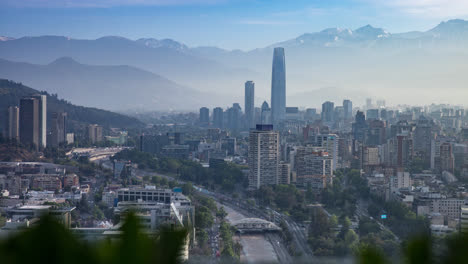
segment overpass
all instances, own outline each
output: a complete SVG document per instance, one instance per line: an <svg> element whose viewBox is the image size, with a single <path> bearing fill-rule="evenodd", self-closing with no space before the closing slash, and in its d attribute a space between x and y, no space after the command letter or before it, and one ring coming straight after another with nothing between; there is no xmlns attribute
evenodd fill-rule
<svg viewBox="0 0 468 264"><path fill-rule="evenodd" d="M273 223L259 218L245 218L240 220L236 221L232 224L238 231L242 233L251 232L266 232L279 231L282 229Z"/></svg>

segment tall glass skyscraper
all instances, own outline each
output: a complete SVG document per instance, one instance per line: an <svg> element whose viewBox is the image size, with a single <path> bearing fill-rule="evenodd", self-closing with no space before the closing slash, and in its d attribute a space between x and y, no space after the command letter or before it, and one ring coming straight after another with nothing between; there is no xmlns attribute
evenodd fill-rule
<svg viewBox="0 0 468 264"><path fill-rule="evenodd" d="M271 106L272 118L273 124L277 124L280 120L284 119L286 107L286 78L285 57L284 48L279 47L274 49L272 69L272 75L271 98Z"/></svg>
<svg viewBox="0 0 468 264"><path fill-rule="evenodd" d="M255 120L254 97L255 83L252 81L247 81L245 84L245 102L244 106L246 118L246 129L255 128Z"/></svg>

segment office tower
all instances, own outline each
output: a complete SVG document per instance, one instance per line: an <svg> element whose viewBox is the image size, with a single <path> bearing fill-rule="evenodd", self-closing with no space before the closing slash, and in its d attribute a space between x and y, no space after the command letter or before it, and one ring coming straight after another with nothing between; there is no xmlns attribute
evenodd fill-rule
<svg viewBox="0 0 468 264"><path fill-rule="evenodd" d="M261 124L272 124L271 110L269 107L268 103L265 101L264 101L261 108Z"/></svg>
<svg viewBox="0 0 468 264"><path fill-rule="evenodd" d="M280 171L280 139L279 132L273 130L273 125L257 125L255 130L251 130L249 134L249 148L248 153L249 175L249 190L259 189L262 185L273 185L277 184Z"/></svg>
<svg viewBox="0 0 468 264"><path fill-rule="evenodd" d="M315 108L309 108L307 109L306 110L306 114L305 116L306 120L314 120L316 119L317 111Z"/></svg>
<svg viewBox="0 0 468 264"><path fill-rule="evenodd" d="M413 136L414 140L414 151L417 156L421 157L426 167L430 167L431 157L431 146L432 142L435 138L435 133L433 133L433 122L422 115L418 120Z"/></svg>
<svg viewBox="0 0 468 264"><path fill-rule="evenodd" d="M297 185L300 186L305 187L309 185L315 189L322 189L326 187L328 183L331 183L331 179L333 175L333 160L328 153L321 148L306 146L308 147L298 147L296 150L296 160L295 158Z"/></svg>
<svg viewBox="0 0 468 264"><path fill-rule="evenodd" d="M47 145L47 96L45 95L33 95L32 97L37 99L39 104L39 146L45 148Z"/></svg>
<svg viewBox="0 0 468 264"><path fill-rule="evenodd" d="M371 98L367 98L366 101L366 109L371 109L372 107L372 99Z"/></svg>
<svg viewBox="0 0 468 264"><path fill-rule="evenodd" d="M200 124L204 126L208 126L209 124L209 109L205 107L201 107L199 111L199 118Z"/></svg>
<svg viewBox="0 0 468 264"><path fill-rule="evenodd" d="M91 124L89 125L88 126L88 138L91 143L96 143L102 141L103 137L103 135L102 126L100 126L96 124Z"/></svg>
<svg viewBox="0 0 468 264"><path fill-rule="evenodd" d="M227 125L230 130L235 133L240 131L241 115L241 108L239 104L234 102L233 107L232 107L228 109L228 120Z"/></svg>
<svg viewBox="0 0 468 264"><path fill-rule="evenodd" d="M214 127L221 128L223 128L223 114L224 116L223 109L221 107L217 107L213 109L213 123Z"/></svg>
<svg viewBox="0 0 468 264"><path fill-rule="evenodd" d="M8 133L7 135L10 140L14 140L19 141L19 123L20 109L16 106L10 106L8 109Z"/></svg>
<svg viewBox="0 0 468 264"><path fill-rule="evenodd" d="M254 101L255 87L255 83L252 81L247 81L245 84L245 103L244 107L246 118L246 129L255 128L255 110Z"/></svg>
<svg viewBox="0 0 468 264"><path fill-rule="evenodd" d="M333 122L334 103L329 101L322 103L322 112L321 114L322 122L329 123Z"/></svg>
<svg viewBox="0 0 468 264"><path fill-rule="evenodd" d="M61 112L53 112L51 118L50 123L51 121L51 135L49 143L52 146L58 146L63 143L66 142L67 126L67 113Z"/></svg>
<svg viewBox="0 0 468 264"><path fill-rule="evenodd" d="M372 121L368 121L368 128L366 137L365 142L366 140L366 145L371 146L378 146L383 144L386 143L386 124L384 121L378 120L370 120Z"/></svg>
<svg viewBox="0 0 468 264"><path fill-rule="evenodd" d="M302 115L299 110L299 107L286 107L285 119L288 120L300 120L302 119Z"/></svg>
<svg viewBox="0 0 468 264"><path fill-rule="evenodd" d="M334 109L333 116L333 120L337 122L345 120L344 119L344 108L341 106L336 106Z"/></svg>
<svg viewBox="0 0 468 264"><path fill-rule="evenodd" d="M20 143L27 145L33 145L37 150L39 147L39 101L37 98L28 97L30 98L22 98L20 101L20 119L19 117L20 123Z"/></svg>
<svg viewBox="0 0 468 264"><path fill-rule="evenodd" d="M380 118L379 113L379 109L368 109L366 112L366 116L367 120L379 120Z"/></svg>
<svg viewBox="0 0 468 264"><path fill-rule="evenodd" d="M380 109L380 118L383 120L387 121L389 118L389 116L387 110L385 108L381 108L383 109Z"/></svg>
<svg viewBox="0 0 468 264"><path fill-rule="evenodd" d="M352 118L352 102L349 100L345 100L343 101L344 115L344 119L347 120L351 120Z"/></svg>
<svg viewBox="0 0 468 264"><path fill-rule="evenodd" d="M352 125L352 128L353 138L358 141L362 143L364 143L365 137L366 136L367 124L366 122L364 113L360 111L359 110L356 114L355 121Z"/></svg>
<svg viewBox="0 0 468 264"><path fill-rule="evenodd" d="M285 57L284 48L279 47L274 49L273 61L272 68L272 73L271 96L271 115L273 124L277 124L284 118L286 107L286 78Z"/></svg>

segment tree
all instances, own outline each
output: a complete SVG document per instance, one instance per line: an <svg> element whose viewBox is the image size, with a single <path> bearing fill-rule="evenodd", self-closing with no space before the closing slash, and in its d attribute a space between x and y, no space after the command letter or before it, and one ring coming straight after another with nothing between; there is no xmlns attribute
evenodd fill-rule
<svg viewBox="0 0 468 264"><path fill-rule="evenodd" d="M185 183L182 187L182 191L184 195L189 196L193 193L194 187L193 189L193 184L190 182Z"/></svg>
<svg viewBox="0 0 468 264"><path fill-rule="evenodd" d="M317 237L325 236L329 235L330 231L330 224L328 220L328 217L321 207L314 207L312 208L311 217L311 221L309 229L309 235L316 238Z"/></svg>
<svg viewBox="0 0 468 264"><path fill-rule="evenodd" d="M196 235L199 248L205 246L208 240L208 233L203 229L198 229Z"/></svg>
<svg viewBox="0 0 468 264"><path fill-rule="evenodd" d="M221 206L217 211L216 216L219 218L223 219L227 216L227 212L225 211L223 206Z"/></svg>
<svg viewBox="0 0 468 264"><path fill-rule="evenodd" d="M329 219L330 227L332 228L336 228L338 225L338 218L334 213Z"/></svg>
<svg viewBox="0 0 468 264"><path fill-rule="evenodd" d="M198 206L200 207L196 207L195 212L195 224L197 228L207 228L212 226L213 224L213 218L210 211L207 207L203 206Z"/></svg>

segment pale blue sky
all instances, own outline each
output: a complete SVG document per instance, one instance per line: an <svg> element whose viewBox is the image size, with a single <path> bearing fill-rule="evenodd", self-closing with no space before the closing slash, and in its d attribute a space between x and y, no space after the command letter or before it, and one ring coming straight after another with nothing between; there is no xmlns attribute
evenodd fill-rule
<svg viewBox="0 0 468 264"><path fill-rule="evenodd" d="M266 46L276 42L286 40L307 32L314 32L331 27L342 27L354 29L367 24L384 28L391 32L400 32L414 30L427 30L437 25L440 21L455 18L468 18L468 0L460 0L303 0L0 0L0 35L15 37L45 35L62 35L74 38L96 38L109 35L117 35L133 39L142 37L171 38L191 46L217 46L229 49L249 49Z"/></svg>

